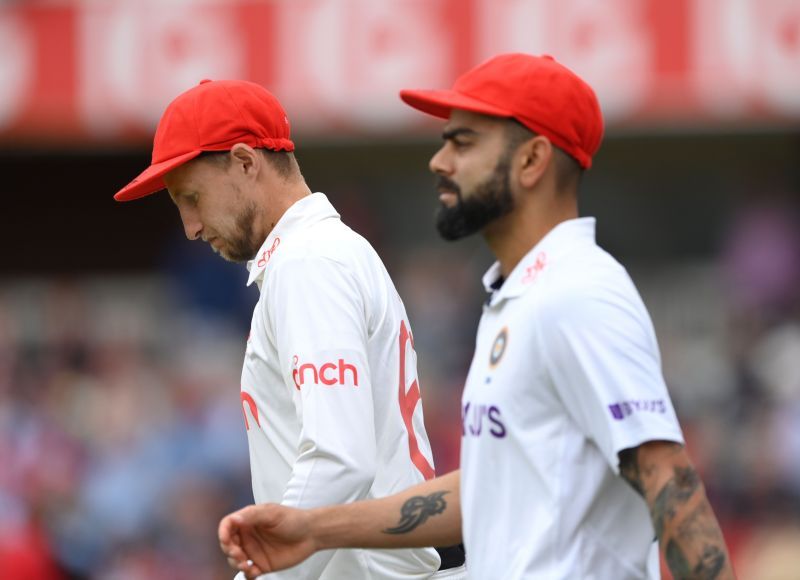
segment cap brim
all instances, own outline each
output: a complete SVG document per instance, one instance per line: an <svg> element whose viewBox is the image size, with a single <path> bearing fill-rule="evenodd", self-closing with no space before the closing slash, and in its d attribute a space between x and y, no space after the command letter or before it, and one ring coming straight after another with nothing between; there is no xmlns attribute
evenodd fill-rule
<svg viewBox="0 0 800 580"><path fill-rule="evenodd" d="M451 111L457 109L493 116L504 117L510 117L514 114L507 110L452 90L400 90L400 97L405 103L416 109L439 118L449 118Z"/></svg>
<svg viewBox="0 0 800 580"><path fill-rule="evenodd" d="M166 187L163 181L163 176L173 169L200 155L202 151L193 151L171 159L151 165L130 182L130 183L118 191L114 196L115 201L131 201L154 193Z"/></svg>

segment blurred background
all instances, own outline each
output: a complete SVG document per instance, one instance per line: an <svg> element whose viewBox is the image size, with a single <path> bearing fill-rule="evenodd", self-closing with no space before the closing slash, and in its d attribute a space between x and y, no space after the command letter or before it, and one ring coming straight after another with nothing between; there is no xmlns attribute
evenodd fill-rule
<svg viewBox="0 0 800 580"><path fill-rule="evenodd" d="M795 0L317 0L0 0L0 474L0 579L214 579L231 577L216 546L218 517L252 501L244 424L239 399L239 376L256 288L245 288L245 268L220 261L203 245L185 241L177 214L165 193L130 204L114 203L112 195L148 164L153 130L168 101L202 79L245 78L264 84L281 99L292 121L298 160L312 190L325 191L348 223L372 242L384 259L404 299L414 329L427 423L440 473L457 467L460 432L459 400L483 298L479 277L493 260L478 238L450 245L437 239L432 225L437 199L426 163L439 144L440 124L403 106L396 95L400 88L446 87L465 69L499 52L552 53L596 87L608 124L607 137L583 186L582 213L598 217L598 241L628 267L652 314L662 350L664 372L695 459L723 527L741 579L800 579L800 43L800 4Z"/></svg>

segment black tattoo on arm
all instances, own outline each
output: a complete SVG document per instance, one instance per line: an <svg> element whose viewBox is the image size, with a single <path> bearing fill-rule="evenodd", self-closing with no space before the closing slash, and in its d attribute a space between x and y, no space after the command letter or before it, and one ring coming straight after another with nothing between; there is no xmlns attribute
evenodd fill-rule
<svg viewBox="0 0 800 580"><path fill-rule="evenodd" d="M685 505L687 501L701 486L700 478L695 470L691 467L674 467L674 477L666 483L654 500L651 510L654 526L659 537L661 537L666 523L674 518L679 509Z"/></svg>
<svg viewBox="0 0 800 580"><path fill-rule="evenodd" d="M684 580L717 580L734 578L721 530L703 489L701 478L686 457L681 445L673 443L655 455L642 447L623 450L619 455L620 476L632 486L647 502L656 534L662 545L665 560L674 577Z"/></svg>
<svg viewBox="0 0 800 580"><path fill-rule="evenodd" d="M402 534L410 532L425 522L429 517L443 513L447 505L443 497L448 491L439 491L426 496L415 496L407 500L401 508L401 519L396 527L384 529L383 532L389 534Z"/></svg>
<svg viewBox="0 0 800 580"><path fill-rule="evenodd" d="M675 578L684 578L713 579L718 578L726 564L726 555L724 551L724 541L718 529L714 515L707 501L697 506L680 524L674 537L668 541L665 552L665 559ZM692 567L682 545L689 546L703 546L694 550L697 554L697 563Z"/></svg>

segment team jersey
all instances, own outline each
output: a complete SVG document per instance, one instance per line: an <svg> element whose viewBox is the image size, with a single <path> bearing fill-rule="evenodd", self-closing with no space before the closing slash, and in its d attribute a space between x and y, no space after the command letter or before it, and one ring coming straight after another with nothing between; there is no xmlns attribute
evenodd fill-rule
<svg viewBox="0 0 800 580"><path fill-rule="evenodd" d="M662 376L659 351L651 320L626 270L595 243L593 217L564 221L548 233L520 262L504 282L496 262L483 278L489 295L479 326L475 350L462 399L461 504L470 578L515 580L630 579L658 578L658 549L646 502L619 476L618 453L651 440L682 442L682 434Z"/></svg>
<svg viewBox="0 0 800 580"><path fill-rule="evenodd" d="M345 225L324 194L317 192L294 203L280 219L249 266L249 284L256 282L260 291L247 344L242 376L241 397L251 462L253 492L256 503L273 502L304 509L390 495L435 476L432 455L424 425L413 340L404 306L383 264L368 242ZM438 569L440 559L434 548L393 550L338 550L318 553L299 566L264 578L334 580L364 578L383 580L427 578Z"/></svg>

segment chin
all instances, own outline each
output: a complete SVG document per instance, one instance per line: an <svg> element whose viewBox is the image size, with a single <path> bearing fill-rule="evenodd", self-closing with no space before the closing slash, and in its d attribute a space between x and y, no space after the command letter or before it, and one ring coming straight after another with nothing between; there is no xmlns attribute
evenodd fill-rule
<svg viewBox="0 0 800 580"><path fill-rule="evenodd" d="M233 255L223 250L216 252L225 260L229 262L238 264L245 263L254 258L240 255Z"/></svg>

